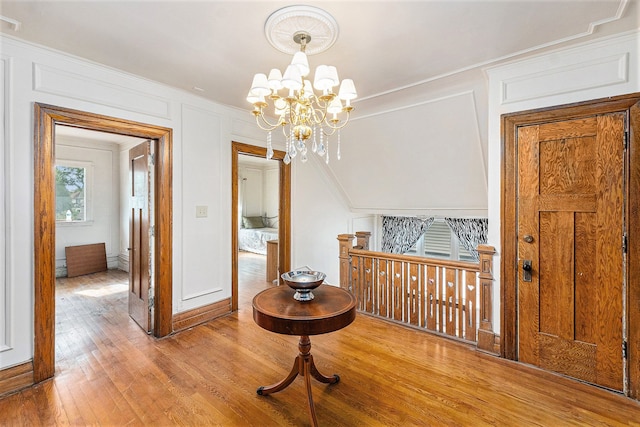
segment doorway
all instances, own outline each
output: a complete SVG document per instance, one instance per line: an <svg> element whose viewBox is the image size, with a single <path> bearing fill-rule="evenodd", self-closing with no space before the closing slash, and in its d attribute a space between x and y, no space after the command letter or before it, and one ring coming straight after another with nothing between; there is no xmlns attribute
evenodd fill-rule
<svg viewBox="0 0 640 427"><path fill-rule="evenodd" d="M149 205L154 194L148 161L154 141L140 138L56 124L54 132L56 169L56 231L55 236L56 258L56 295L61 276L74 277L89 273L95 273L105 268L130 272L128 307L129 316L146 332L150 332L151 323L148 296L151 285L149 271L151 258L154 254L150 242L149 229L153 218L149 216ZM104 250L96 252L87 248L100 246ZM131 192L145 190L143 194L135 195Z"/></svg>
<svg viewBox="0 0 640 427"><path fill-rule="evenodd" d="M502 116L503 149L502 174L502 276L501 351L503 356L637 397L640 374L638 364L640 315L636 307L640 300L640 254L639 243L640 219L637 214L640 202L640 93L608 99Z"/></svg>
<svg viewBox="0 0 640 427"><path fill-rule="evenodd" d="M55 125L63 125L155 140L157 144L156 160L154 166L156 195L153 208L155 225L153 270L156 294L153 305L154 313L153 335L160 338L172 332L172 186L172 129L43 104L36 103L34 109L35 132L34 137L34 352L33 365L35 382L40 382L53 376L55 372L55 193L54 163Z"/></svg>
<svg viewBox="0 0 640 427"><path fill-rule="evenodd" d="M232 146L232 268L232 311L238 310L239 274L238 268L239 260L239 231L241 218L239 214L239 209L241 188L240 183L239 164L240 156L257 157L266 158L266 148L254 146L233 141ZM290 215L291 179L290 166L282 163L285 153L274 149L273 161L278 161L278 205L277 220L278 224L277 231L278 240L277 249L277 263L279 271L288 271L290 267Z"/></svg>

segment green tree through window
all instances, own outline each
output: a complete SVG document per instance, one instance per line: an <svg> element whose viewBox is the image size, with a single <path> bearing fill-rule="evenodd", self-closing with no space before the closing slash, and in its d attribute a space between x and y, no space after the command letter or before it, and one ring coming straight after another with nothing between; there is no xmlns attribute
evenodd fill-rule
<svg viewBox="0 0 640 427"><path fill-rule="evenodd" d="M56 165L56 221L86 221L85 206L85 168Z"/></svg>

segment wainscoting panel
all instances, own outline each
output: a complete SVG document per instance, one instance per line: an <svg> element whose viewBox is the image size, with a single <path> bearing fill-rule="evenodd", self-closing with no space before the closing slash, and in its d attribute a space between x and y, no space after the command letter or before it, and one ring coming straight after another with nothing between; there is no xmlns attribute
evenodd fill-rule
<svg viewBox="0 0 640 427"><path fill-rule="evenodd" d="M181 200L181 215L183 247L180 255L182 260L181 285L174 296L176 303L174 311L182 312L217 302L231 296L230 281L224 278L220 265L230 265L230 230L225 236L215 230L222 230L226 227L219 194L224 194L223 164L229 163L229 158L222 158L222 144L211 143L221 134L221 117L212 111L183 103L181 112L182 116L182 141L190 141L179 149L183 164L189 167L182 175L182 188L191 190L184 191ZM201 217L196 216L196 206L207 206L206 216ZM197 170L201 172L190 173Z"/></svg>
<svg viewBox="0 0 640 427"><path fill-rule="evenodd" d="M8 342L8 330L10 323L10 304L7 298L9 282L8 277L8 262L6 250L7 235L6 218L7 205L4 203L0 209L0 242L4 242L0 245L0 354L11 347ZM0 150L0 177L2 178L0 182L0 200L8 201L8 187L10 183L10 177L8 172L5 168L6 160L9 154L8 149L9 145L8 141L9 131L5 126L6 120L0 121L0 134L5 142ZM9 71L10 59L2 57L0 57L0 101L0 117L5 117L5 112L9 111L8 80L10 75Z"/></svg>
<svg viewBox="0 0 640 427"><path fill-rule="evenodd" d="M486 69L490 81L491 105L495 102L501 113L526 110L583 101L634 92L638 82L638 65L639 33L630 34L610 38L566 49L561 49L531 58L505 65Z"/></svg>
<svg viewBox="0 0 640 427"><path fill-rule="evenodd" d="M611 86L627 82L629 70L629 55L625 53L620 53L608 57L595 59L543 70L538 72L503 81L502 98L503 104L540 98L555 95L579 91L590 88Z"/></svg>
<svg viewBox="0 0 640 427"><path fill-rule="evenodd" d="M64 96L120 109L149 115L162 118L170 118L170 102L166 99L145 94L132 89L85 76L72 73L34 62L33 69L33 87L34 91Z"/></svg>

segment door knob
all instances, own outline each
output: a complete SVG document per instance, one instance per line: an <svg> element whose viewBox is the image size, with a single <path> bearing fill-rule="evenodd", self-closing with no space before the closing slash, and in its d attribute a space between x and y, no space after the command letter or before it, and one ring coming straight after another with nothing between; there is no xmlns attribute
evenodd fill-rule
<svg viewBox="0 0 640 427"><path fill-rule="evenodd" d="M527 282L531 282L532 281L531 272L532 269L531 260L524 260L523 263L522 267L523 271L523 281Z"/></svg>
<svg viewBox="0 0 640 427"><path fill-rule="evenodd" d="M525 235L523 238L526 243L532 243L533 241L533 236L529 235Z"/></svg>

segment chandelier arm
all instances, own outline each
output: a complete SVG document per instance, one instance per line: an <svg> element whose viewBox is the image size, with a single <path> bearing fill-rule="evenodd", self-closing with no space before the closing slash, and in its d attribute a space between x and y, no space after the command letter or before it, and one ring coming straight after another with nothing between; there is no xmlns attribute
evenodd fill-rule
<svg viewBox="0 0 640 427"><path fill-rule="evenodd" d="M312 108L312 112L313 120L316 124L321 124L324 122L327 115L326 110L327 109L322 107L317 103L315 104L319 107L317 108Z"/></svg>
<svg viewBox="0 0 640 427"><path fill-rule="evenodd" d="M275 124L270 123L264 116L264 114L256 114L256 122L258 126L261 130L270 131L271 131L278 127L280 124L279 122Z"/></svg>
<svg viewBox="0 0 640 427"><path fill-rule="evenodd" d="M350 112L347 112L347 115L344 121L339 125L332 125L330 122L325 120L323 123L329 128L332 129L331 133L326 133L325 131L325 135L331 136L337 130L341 129L346 126L349 121L350 117Z"/></svg>
<svg viewBox="0 0 640 427"><path fill-rule="evenodd" d="M293 126L295 126L300 121L302 116L294 111L294 108L290 108L289 111L289 123Z"/></svg>
<svg viewBox="0 0 640 427"><path fill-rule="evenodd" d="M318 107L319 109L324 110L328 107L329 103L328 101L324 100L317 96L314 96L315 103Z"/></svg>
<svg viewBox="0 0 640 427"><path fill-rule="evenodd" d="M336 128L328 127L329 131L325 126L321 126L320 129L323 134L328 137L334 135L337 129Z"/></svg>

